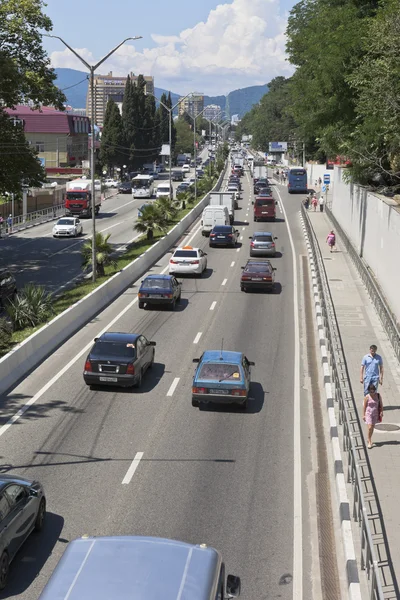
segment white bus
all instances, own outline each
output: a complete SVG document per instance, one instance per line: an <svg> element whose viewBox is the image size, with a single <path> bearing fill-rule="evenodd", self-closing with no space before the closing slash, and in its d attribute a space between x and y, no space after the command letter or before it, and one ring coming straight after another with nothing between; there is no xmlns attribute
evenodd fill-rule
<svg viewBox="0 0 400 600"><path fill-rule="evenodd" d="M132 179L132 196L135 198L152 198L154 191L154 182L153 177L149 175L140 174Z"/></svg>

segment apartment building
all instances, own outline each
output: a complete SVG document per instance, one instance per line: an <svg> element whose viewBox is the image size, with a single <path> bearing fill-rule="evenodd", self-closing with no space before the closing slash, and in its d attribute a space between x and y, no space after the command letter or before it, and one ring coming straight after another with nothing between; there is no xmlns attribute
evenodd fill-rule
<svg viewBox="0 0 400 600"><path fill-rule="evenodd" d="M96 124L101 127L104 125L104 120L107 104L109 99L113 99L117 104L121 105L123 98L126 81L126 77L118 76L120 77L113 76L112 71L107 75L95 75L94 80L94 101L95 107L94 111ZM144 76L146 84L145 92L154 94L154 78L151 76ZM89 84L86 103L86 113L91 119L91 90ZM132 73L129 73L131 79L136 82L138 77Z"/></svg>
<svg viewBox="0 0 400 600"><path fill-rule="evenodd" d="M193 118L197 116L204 108L204 95L200 93L194 93L194 94L185 98L180 98L178 108L178 115L181 116L186 112Z"/></svg>

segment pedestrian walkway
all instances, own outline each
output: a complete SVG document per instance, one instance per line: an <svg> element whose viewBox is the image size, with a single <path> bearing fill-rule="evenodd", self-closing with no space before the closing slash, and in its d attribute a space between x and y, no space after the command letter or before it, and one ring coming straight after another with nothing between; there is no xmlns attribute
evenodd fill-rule
<svg viewBox="0 0 400 600"><path fill-rule="evenodd" d="M336 235L337 251L331 253L326 239L333 226L326 214L309 210L308 214L321 250L338 323L353 393L363 430L363 436L366 441L366 428L363 423L363 387L360 381L361 358L368 353L371 344L376 344L384 364L384 378L383 385L379 387L384 406L383 422L378 424L373 436L374 445L368 452L372 480L378 497L378 506L388 542L389 554L387 555L382 539L381 532L376 530L376 524L373 520L374 509L369 506L370 520L375 537L378 561L383 565L382 569L385 598L399 598L396 577L400 580L400 512L399 508L400 496L400 366L395 356L390 343L360 278L347 252L341 248L340 238Z"/></svg>

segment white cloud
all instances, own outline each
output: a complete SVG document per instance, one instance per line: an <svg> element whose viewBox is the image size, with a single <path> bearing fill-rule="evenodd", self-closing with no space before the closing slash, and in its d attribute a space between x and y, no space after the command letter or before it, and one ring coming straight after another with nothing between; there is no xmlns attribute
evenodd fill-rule
<svg viewBox="0 0 400 600"><path fill-rule="evenodd" d="M285 39L286 18L282 13L279 0L234 0L229 4L220 4L210 12L206 22L201 22L175 36L151 35L156 46L139 51L142 41L137 42L133 45L123 45L98 71L104 73L111 71L116 75L125 75L130 71L154 76L156 85L182 94L197 90L209 95L225 94L234 89L266 83L278 75L290 75L293 69L286 60L285 49ZM52 66L82 69L82 64L67 50L59 52L51 53ZM89 63L96 62L88 49L79 49Z"/></svg>

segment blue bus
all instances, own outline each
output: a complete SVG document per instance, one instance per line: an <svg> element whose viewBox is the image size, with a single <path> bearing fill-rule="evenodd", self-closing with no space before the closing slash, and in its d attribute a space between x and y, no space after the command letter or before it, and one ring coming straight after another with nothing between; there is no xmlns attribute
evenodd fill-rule
<svg viewBox="0 0 400 600"><path fill-rule="evenodd" d="M307 177L307 173L306 169L297 167L289 169L288 178L288 193L301 192L308 192Z"/></svg>

